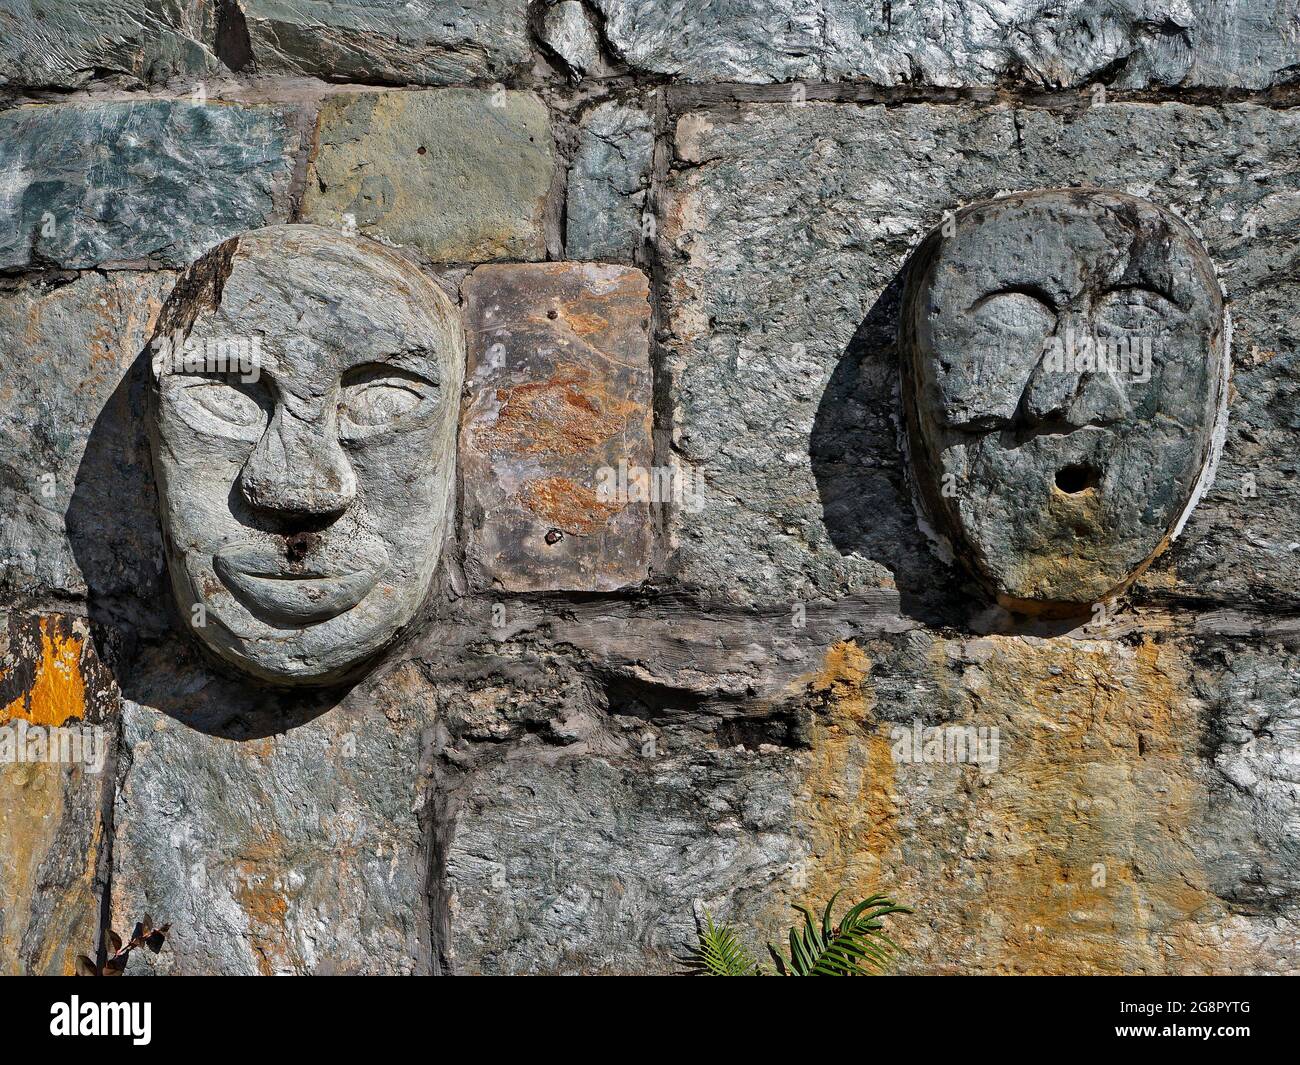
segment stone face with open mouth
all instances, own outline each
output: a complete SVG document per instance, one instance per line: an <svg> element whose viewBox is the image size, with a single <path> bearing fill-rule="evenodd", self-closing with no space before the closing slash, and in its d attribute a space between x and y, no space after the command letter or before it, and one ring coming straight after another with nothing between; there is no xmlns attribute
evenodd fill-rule
<svg viewBox="0 0 1300 1065"><path fill-rule="evenodd" d="M925 240L909 264L899 330L909 448L918 496L929 523L990 593L1011 610L1069 613L1121 592L1175 536L1211 471L1226 389L1226 326L1222 294L1208 255L1188 226L1164 208L1126 194L1095 189L1055 189L1017 194L967 207Z"/></svg>
<svg viewBox="0 0 1300 1065"><path fill-rule="evenodd" d="M414 266L378 246L315 227L294 225L252 231L219 247L191 267L164 309L158 330L169 351L198 353L197 358L156 359L152 393L152 444L169 568L177 604L202 642L226 661L276 684L324 684L342 679L391 643L416 616L428 593L445 538L453 495L456 423L464 362L461 328L449 299ZM206 366L202 353L234 349L259 353L257 367Z"/></svg>

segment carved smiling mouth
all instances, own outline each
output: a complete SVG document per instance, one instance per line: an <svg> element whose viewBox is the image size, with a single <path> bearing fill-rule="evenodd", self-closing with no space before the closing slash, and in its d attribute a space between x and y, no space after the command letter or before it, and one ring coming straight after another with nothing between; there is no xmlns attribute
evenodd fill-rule
<svg viewBox="0 0 1300 1065"><path fill-rule="evenodd" d="M214 571L233 596L254 615L274 624L299 626L318 623L335 617L362 602L387 566L387 554L381 542L368 538L348 540L345 551L321 545L310 552L310 557L297 561L281 545L243 541L225 546L213 556Z"/></svg>

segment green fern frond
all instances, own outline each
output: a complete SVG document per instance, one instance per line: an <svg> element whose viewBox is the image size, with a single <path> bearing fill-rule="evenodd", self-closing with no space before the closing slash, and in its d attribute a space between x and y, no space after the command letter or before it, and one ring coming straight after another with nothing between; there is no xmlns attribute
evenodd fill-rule
<svg viewBox="0 0 1300 1065"><path fill-rule="evenodd" d="M789 957L783 957L774 945L768 945L779 975L823 975L850 976L883 974L891 968L902 949L885 934L883 919L893 914L914 912L882 895L874 895L852 907L836 924L832 920L833 906L840 895L838 891L827 904L819 921L807 907L800 905L794 907L804 918L802 930L797 924L789 931Z"/></svg>
<svg viewBox="0 0 1300 1065"><path fill-rule="evenodd" d="M684 959L687 974L705 976L746 976L763 975L760 967L736 935L733 929L725 924L715 924L711 915L706 913L705 922L698 930L696 948L689 958Z"/></svg>

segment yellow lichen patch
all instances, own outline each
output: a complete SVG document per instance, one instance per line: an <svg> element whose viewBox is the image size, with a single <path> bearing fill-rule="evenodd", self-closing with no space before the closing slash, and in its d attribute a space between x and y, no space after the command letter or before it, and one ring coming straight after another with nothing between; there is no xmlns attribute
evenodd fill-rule
<svg viewBox="0 0 1300 1065"><path fill-rule="evenodd" d="M0 972L10 976L27 973L27 960L23 957L21 947L33 909L40 866L58 837L58 829L64 814L63 767L46 764L15 764L0 766L0 890L4 900L0 913Z"/></svg>
<svg viewBox="0 0 1300 1065"><path fill-rule="evenodd" d="M71 719L81 720L85 715L85 686L81 671L82 638L74 633L58 631L58 625L45 618L40 618L41 657L36 667L35 679L28 691L18 696L0 711L0 724L21 718L34 725L61 726Z"/></svg>
<svg viewBox="0 0 1300 1065"><path fill-rule="evenodd" d="M874 726L874 694L870 682L871 659L852 641L841 641L828 650L822 670L807 680L810 691L824 703L826 711L814 724L803 790L796 805L796 816L809 830L810 854L804 867L798 872L791 901L821 902L841 888L865 894L891 885L898 844L894 768L887 736Z"/></svg>
<svg viewBox="0 0 1300 1065"><path fill-rule="evenodd" d="M1064 640L1036 643L1012 639L991 639L979 669L988 682L979 699L984 710L1003 724L1002 766L980 791L972 812L983 833L979 856L981 894L965 904L970 923L996 916L999 935L984 944L994 972L1164 972L1158 944L1213 902L1192 849L1199 793L1193 778L1197 729L1195 709L1186 696L1187 670L1176 649L1147 640L1135 649L1120 644ZM953 870L976 868L973 854Z"/></svg>
<svg viewBox="0 0 1300 1065"><path fill-rule="evenodd" d="M0 672L0 728L4 729L5 758L0 761L0 947L0 973L70 974L77 953L93 953L99 910L95 874L103 832L101 810L108 774L96 774L85 761L69 754L81 746L53 745L45 729L86 720L88 699L102 699L107 687L88 644L83 621L53 614L36 618L11 616L6 627L0 629L0 653L6 664ZM100 720L106 704L95 703L100 712L88 715Z"/></svg>
<svg viewBox="0 0 1300 1065"><path fill-rule="evenodd" d="M883 890L918 910L916 916L897 919L896 931L911 953L905 964L911 971L1021 973L1143 973L1248 970L1249 958L1224 958L1229 942L1207 931L1226 918L1194 850L1206 795L1197 780L1198 704L1189 694L1189 664L1177 646L1148 639L1135 647L1112 641L989 637L936 643L922 671L929 685L914 709L922 727L957 725L999 729L998 756L992 767L894 757L893 742L904 721L879 722L868 656L851 643L831 647L821 672L803 681L826 709L814 726L803 791L794 808L811 846L807 866L791 894L818 903L843 888L844 902Z"/></svg>

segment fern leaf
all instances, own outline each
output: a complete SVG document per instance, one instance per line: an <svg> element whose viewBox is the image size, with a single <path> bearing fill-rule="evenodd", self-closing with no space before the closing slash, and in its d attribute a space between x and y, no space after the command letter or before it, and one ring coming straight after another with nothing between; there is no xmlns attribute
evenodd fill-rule
<svg viewBox="0 0 1300 1065"><path fill-rule="evenodd" d="M688 975L715 976L744 976L761 975L761 969L729 925L715 923L711 915L706 913L705 923L697 932L697 945L691 956L685 960Z"/></svg>
<svg viewBox="0 0 1300 1065"><path fill-rule="evenodd" d="M873 895L850 908L837 924L832 921L833 907L839 896L838 891L827 904L819 921L807 907L797 904L793 908L803 916L803 927L792 926L789 933L789 957L784 959L770 943L769 948L781 975L873 975L887 973L902 950L884 931L883 918L896 914L909 914L911 910L882 895Z"/></svg>

